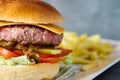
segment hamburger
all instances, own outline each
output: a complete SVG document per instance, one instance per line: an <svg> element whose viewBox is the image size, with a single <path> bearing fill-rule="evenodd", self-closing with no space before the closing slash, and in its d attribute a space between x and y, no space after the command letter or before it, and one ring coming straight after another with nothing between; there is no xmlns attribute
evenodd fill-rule
<svg viewBox="0 0 120 80"><path fill-rule="evenodd" d="M71 50L67 50L56 47L61 43L63 36L64 29L56 23L62 22L63 21L63 17L61 15L54 7L47 3L43 1L39 0L1 0L0 3L1 7L0 8L0 80L41 80L46 78L49 79L53 78L59 71L59 62L65 60L67 55L71 52Z"/></svg>

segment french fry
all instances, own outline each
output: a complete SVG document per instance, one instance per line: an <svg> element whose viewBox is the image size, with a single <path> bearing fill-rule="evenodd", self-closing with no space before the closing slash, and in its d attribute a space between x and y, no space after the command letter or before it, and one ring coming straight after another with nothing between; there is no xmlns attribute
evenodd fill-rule
<svg viewBox="0 0 120 80"><path fill-rule="evenodd" d="M99 64L96 60L95 62L89 63L91 64L84 65L82 66L82 70L85 71L87 71L100 65Z"/></svg>
<svg viewBox="0 0 120 80"><path fill-rule="evenodd" d="M105 60L107 57L105 54L101 53L100 53L99 57L101 57L99 58Z"/></svg>
<svg viewBox="0 0 120 80"><path fill-rule="evenodd" d="M73 57L73 60L75 64L90 64L92 62L90 60L79 57Z"/></svg>
<svg viewBox="0 0 120 80"><path fill-rule="evenodd" d="M101 38L102 37L98 34L91 36L87 39L91 41L92 41L96 43L100 42Z"/></svg>
<svg viewBox="0 0 120 80"><path fill-rule="evenodd" d="M90 56L90 60L97 60L99 55L98 55L97 51L92 51L94 52L91 52Z"/></svg>
<svg viewBox="0 0 120 80"><path fill-rule="evenodd" d="M65 32L64 35L62 42L59 47L66 49L70 49L74 52L71 53L73 58L71 59L73 59L73 63L76 64L84 64L83 69L85 71L95 67L98 66L99 63L98 62L99 59L103 59L103 60L107 59L107 55L111 53L113 50L113 48L112 48L110 43L108 42L106 42L102 43L101 40L101 36L98 34L91 36L90 37L85 33L80 36L76 35L78 34L74 32Z"/></svg>
<svg viewBox="0 0 120 80"><path fill-rule="evenodd" d="M86 33L82 34L79 38L79 43L81 43L87 40L88 35Z"/></svg>

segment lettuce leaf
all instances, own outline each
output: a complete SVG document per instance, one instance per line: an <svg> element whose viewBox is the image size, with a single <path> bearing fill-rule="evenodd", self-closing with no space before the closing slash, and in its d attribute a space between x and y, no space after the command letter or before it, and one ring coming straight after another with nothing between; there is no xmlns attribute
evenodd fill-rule
<svg viewBox="0 0 120 80"><path fill-rule="evenodd" d="M10 66L19 65L26 65L33 64L37 63L33 60L29 60L26 55L22 56L9 59L5 59L4 57L0 56L0 65L12 65Z"/></svg>

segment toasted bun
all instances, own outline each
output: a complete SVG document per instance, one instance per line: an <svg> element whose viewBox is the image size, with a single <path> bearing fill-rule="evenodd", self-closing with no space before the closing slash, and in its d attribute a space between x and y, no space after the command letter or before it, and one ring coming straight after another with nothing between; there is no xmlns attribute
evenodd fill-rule
<svg viewBox="0 0 120 80"><path fill-rule="evenodd" d="M55 23L63 21L63 19L60 13L52 6L47 3L40 0L1 0L0 3L0 20L4 21L17 22L30 23L35 24L37 23L42 24Z"/></svg>
<svg viewBox="0 0 120 80"><path fill-rule="evenodd" d="M52 78L58 73L59 69L59 65L57 64L43 63L39 64L32 65L22 66L18 65L20 66L16 65L18 66L0 66L0 80L41 80L47 78L47 79L50 78L48 79Z"/></svg>

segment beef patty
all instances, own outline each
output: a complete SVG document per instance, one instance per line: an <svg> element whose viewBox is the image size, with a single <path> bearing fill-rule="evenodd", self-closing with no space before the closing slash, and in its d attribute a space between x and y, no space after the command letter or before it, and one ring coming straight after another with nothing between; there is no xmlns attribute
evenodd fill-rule
<svg viewBox="0 0 120 80"><path fill-rule="evenodd" d="M47 30L43 28L38 27L29 25L13 25L15 26L11 26L1 27L0 30L0 41L6 41L18 43L24 45L31 44L35 45L33 44L38 45L47 45L56 46L60 44L62 40L63 34L60 34L60 35Z"/></svg>

